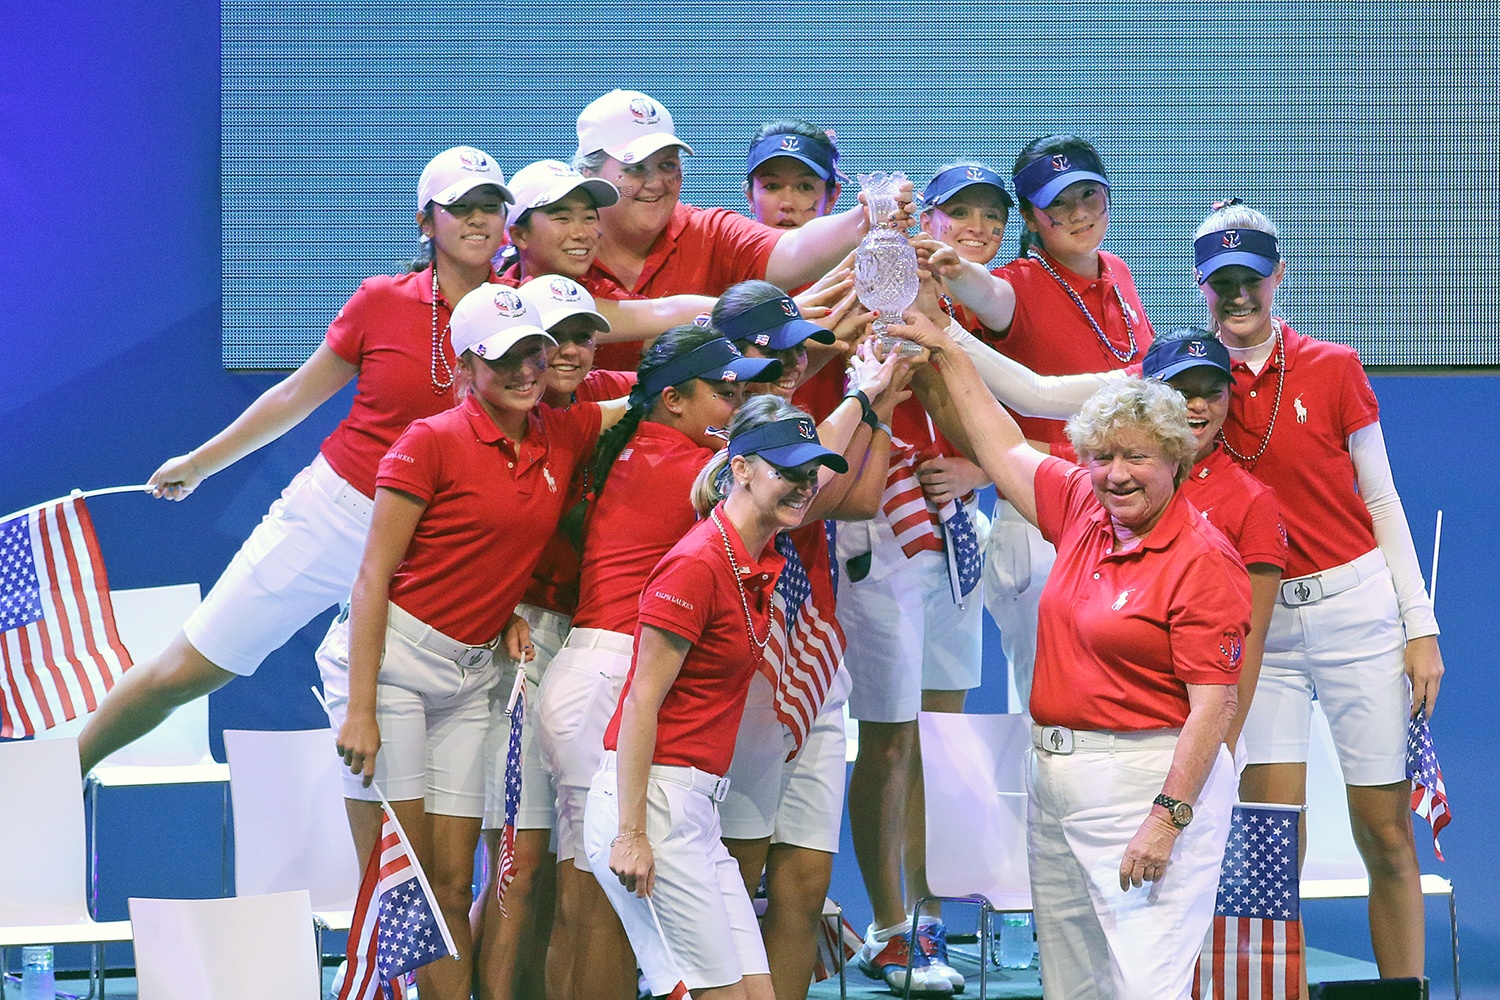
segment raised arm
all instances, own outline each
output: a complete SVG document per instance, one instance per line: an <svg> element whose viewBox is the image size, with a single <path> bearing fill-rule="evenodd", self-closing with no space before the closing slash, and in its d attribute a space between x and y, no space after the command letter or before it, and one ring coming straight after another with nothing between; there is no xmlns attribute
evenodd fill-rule
<svg viewBox="0 0 1500 1000"><path fill-rule="evenodd" d="M952 321L947 332L970 358L985 384L997 399L1013 410L1025 416L1052 419L1066 419L1072 416L1093 393L1111 381L1128 376L1124 370L1059 376L1042 376L984 343Z"/></svg>
<svg viewBox="0 0 1500 1000"><path fill-rule="evenodd" d="M149 481L155 497L180 500L191 494L203 480L283 435L344 387L358 372L358 368L338 356L325 342L293 373L266 391L226 428L190 452L170 459L155 471Z"/></svg>
<svg viewBox="0 0 1500 1000"><path fill-rule="evenodd" d="M973 312L987 328L997 331L1008 331L1014 318L1016 299L1014 289L1010 282L989 272L983 265L962 259L954 248L929 238L914 243L924 260L924 267L943 279L950 294Z"/></svg>
<svg viewBox="0 0 1500 1000"><path fill-rule="evenodd" d="M710 312L716 300L712 296L682 294L653 299L625 300L597 299L595 304L601 314L610 322L611 330L595 336L599 343L642 341L644 347L649 346L658 335L675 326L692 323L698 316Z"/></svg>

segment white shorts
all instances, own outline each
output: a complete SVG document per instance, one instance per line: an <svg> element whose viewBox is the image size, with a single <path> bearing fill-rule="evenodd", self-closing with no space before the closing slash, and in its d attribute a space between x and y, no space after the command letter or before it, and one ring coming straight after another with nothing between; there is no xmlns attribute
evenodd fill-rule
<svg viewBox="0 0 1500 1000"><path fill-rule="evenodd" d="M792 746L792 733L775 717L770 682L758 672L752 682L729 773L730 789L719 810L723 835L732 839L755 840L770 837L772 842L836 853L838 849L846 776L846 736L842 712L849 686L836 679L797 756L789 762L784 758Z"/></svg>
<svg viewBox="0 0 1500 1000"><path fill-rule="evenodd" d="M589 789L604 752L602 738L616 709L632 659L633 636L590 628L574 628L546 672L539 692L540 710L536 732L541 757L552 775L556 791L557 861L572 860L579 870L590 870L583 847L584 809Z"/></svg>
<svg viewBox="0 0 1500 1000"><path fill-rule="evenodd" d="M556 789L537 744L536 729L540 713L540 684L547 668L566 640L570 619L562 614L521 603L514 611L530 624L535 656L525 664L526 713L521 736L522 768L522 786L516 821L517 829L553 829L555 822ZM491 726L485 752L487 766L484 829L498 829L504 826L504 796L506 759L509 747L511 717L505 712L514 681L514 674L508 671L490 692ZM551 849L556 849L555 832Z"/></svg>
<svg viewBox="0 0 1500 1000"><path fill-rule="evenodd" d="M1312 698L1315 691L1327 715L1346 784L1371 787L1405 779L1406 737L1411 695L1404 664L1405 641L1394 586L1378 548L1347 565L1360 574L1359 584L1313 603L1290 607L1279 600L1273 610L1260 677L1243 731L1249 764L1307 761Z"/></svg>
<svg viewBox="0 0 1500 1000"><path fill-rule="evenodd" d="M1044 993L1050 997L1144 1000L1187 999L1205 936L1212 924L1221 867L1238 782L1228 749L1221 748L1195 808L1192 822L1178 837L1163 879L1121 892L1118 871L1127 846L1148 814L1170 766L1176 741L1166 734L1126 734L1115 751L1078 749L1066 756L1033 749L1028 769L1028 841L1029 867Z"/></svg>
<svg viewBox="0 0 1500 1000"><path fill-rule="evenodd" d="M607 752L588 794L585 840L588 862L620 918L653 995L669 995L680 980L691 991L733 985L745 976L770 973L760 931L737 864L723 844L716 805L711 790L717 778L694 768L652 765L647 782L647 833L655 859L655 885L649 902L624 888L609 867L611 841L618 832L619 818L614 753Z"/></svg>
<svg viewBox="0 0 1500 1000"><path fill-rule="evenodd" d="M263 660L321 612L347 599L363 553L373 502L341 478L320 454L292 480L233 558L213 588L185 622L182 630L195 649L216 666L243 677L253 674Z"/></svg>
<svg viewBox="0 0 1500 1000"><path fill-rule="evenodd" d="M848 578L846 561L840 560L837 616L847 636L845 662L855 682L848 702L852 718L864 721L889 723L914 722L920 710L922 690L969 690L981 683L981 594L972 594L964 607L953 603L944 553L919 552L906 566L885 576L853 582Z"/></svg>
<svg viewBox="0 0 1500 1000"><path fill-rule="evenodd" d="M375 768L375 784L365 789L361 777L341 768L345 798L362 801L379 801L376 784L390 802L422 799L429 814L479 818L484 815L485 767L483 751L490 726L489 692L500 676L499 665L491 658L468 668L408 638L409 623L421 623L394 605L389 605L392 625L388 627L377 689L377 720L382 741ZM337 733L346 719L348 700L348 616L338 617L316 652L331 726ZM434 632L436 640L453 642Z"/></svg>
<svg viewBox="0 0 1500 1000"><path fill-rule="evenodd" d="M992 525L985 552L983 577L984 603L1000 631L1002 649L1009 666L1013 694L1012 711L1028 712L1037 644L1038 608L1041 594L1056 558L1056 549L1008 502L1001 500L996 505Z"/></svg>

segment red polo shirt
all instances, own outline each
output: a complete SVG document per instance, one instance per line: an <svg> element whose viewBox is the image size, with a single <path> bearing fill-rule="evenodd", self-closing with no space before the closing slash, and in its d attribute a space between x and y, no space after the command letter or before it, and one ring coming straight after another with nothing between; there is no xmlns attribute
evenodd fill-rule
<svg viewBox="0 0 1500 1000"><path fill-rule="evenodd" d="M374 497L377 467L387 451L412 421L442 412L454 406L453 388L433 391L432 276L430 267L418 272L394 277L378 276L366 278L330 325L324 341L339 358L359 368L356 393L349 413L325 440L320 450L332 468L365 496ZM441 352L450 372L455 361L447 330L452 308L439 295L437 318Z"/></svg>
<svg viewBox="0 0 1500 1000"><path fill-rule="evenodd" d="M559 529L547 542L522 601L533 606L568 616L572 615L578 600L580 554L572 540ZM596 401L616 399L628 394L636 380L634 373L595 370L589 372L585 380L573 394L575 401ZM564 511L570 511L582 498L585 491L585 472L591 457L579 464L571 481Z"/></svg>
<svg viewBox="0 0 1500 1000"><path fill-rule="evenodd" d="M1274 492L1236 465L1223 448L1216 445L1208 457L1197 463L1179 491L1197 511L1220 531L1237 551L1245 564L1268 564L1284 571L1287 560L1287 535Z"/></svg>
<svg viewBox="0 0 1500 1000"><path fill-rule="evenodd" d="M720 504L717 519L703 519L676 544L650 575L639 597L639 624L659 627L692 643L659 711L653 764L695 767L715 775L723 775L729 768L750 682L763 653L750 642L749 629L760 639L769 635L772 592L785 561L770 544L757 559L751 557ZM631 688L635 670L634 662L603 740L606 750L616 750L623 703ZM738 585L725 548L726 537L740 571ZM635 648L639 653L639 628Z"/></svg>
<svg viewBox="0 0 1500 1000"><path fill-rule="evenodd" d="M1131 551L1116 554L1109 517L1094 495L1087 471L1050 457L1036 470L1035 485L1039 527L1044 537L1058 547L1057 559L1040 599L1038 645L1030 708L1036 723L1086 730L1137 731L1181 727L1189 711L1186 684L1235 684L1238 679L1243 642L1250 616L1249 578L1242 562L1223 535L1199 515L1178 491L1146 538Z"/></svg>
<svg viewBox="0 0 1500 1000"><path fill-rule="evenodd" d="M658 422L643 421L612 467L591 513L585 537L578 606L573 619L574 626L634 634L641 593L647 579L663 556L676 545L698 520L690 499L692 482L715 452L698 445L681 432Z"/></svg>
<svg viewBox="0 0 1500 1000"><path fill-rule="evenodd" d="M1130 328L1134 330L1135 352L1123 362L1103 344L1071 297L1037 261L1021 257L992 272L1010 282L1017 300L1011 327L1005 332L980 334L995 348L1041 375L1068 375L1119 369L1142 359L1155 336L1127 266L1118 256L1100 251L1100 277L1088 280L1048 257L1054 269L1080 297L1114 348L1124 353L1131 345L1121 298L1129 312ZM1065 444L1064 421L1016 416L1026 438L1052 444Z"/></svg>
<svg viewBox="0 0 1500 1000"><path fill-rule="evenodd" d="M427 505L390 587L390 599L407 612L459 642L476 645L488 642L502 630L526 588L536 562L562 514L574 468L591 454L601 428L599 405L583 402L561 410L541 404L529 414L527 432L518 444L504 436L471 394L458 407L412 424L382 460L376 485L412 494Z"/></svg>
<svg viewBox="0 0 1500 1000"><path fill-rule="evenodd" d="M1370 513L1358 491L1357 477L1347 445L1350 434L1379 420L1378 402L1354 349L1302 336L1283 325L1285 368L1274 354L1257 377L1241 362L1233 366L1235 384L1223 433L1226 441L1240 454L1254 456L1271 427L1270 442L1258 460L1246 465L1253 476L1273 489L1285 517L1289 549L1285 576L1297 577L1342 565L1376 548ZM1278 410L1276 384L1284 376ZM1274 427L1270 426L1273 409L1277 409Z"/></svg>

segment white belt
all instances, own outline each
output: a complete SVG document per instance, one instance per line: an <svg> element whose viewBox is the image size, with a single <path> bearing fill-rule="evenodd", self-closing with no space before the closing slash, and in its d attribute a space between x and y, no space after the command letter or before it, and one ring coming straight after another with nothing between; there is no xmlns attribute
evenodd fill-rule
<svg viewBox="0 0 1500 1000"><path fill-rule="evenodd" d="M633 651L633 636L618 632L591 628L575 627L569 632L566 644L567 648L580 649L598 649L629 657Z"/></svg>
<svg viewBox="0 0 1500 1000"><path fill-rule="evenodd" d="M716 802L722 802L727 796L730 785L730 778L718 776L691 766L651 764L648 775L660 780L682 785L707 796ZM615 751L605 751L601 765L602 770L609 772L617 769L617 755Z"/></svg>
<svg viewBox="0 0 1500 1000"><path fill-rule="evenodd" d="M1050 754L1065 755L1080 751L1124 752L1163 749L1175 747L1181 729L1167 729L1119 732L1107 731L1081 731L1058 726L1043 726L1032 723L1031 730L1033 746Z"/></svg>
<svg viewBox="0 0 1500 1000"><path fill-rule="evenodd" d="M367 524L370 520L373 512L373 500L366 496L340 476L320 454L310 467L313 480L331 496L334 504L348 511Z"/></svg>
<svg viewBox="0 0 1500 1000"><path fill-rule="evenodd" d="M1297 607L1317 602L1352 588L1377 575L1387 567L1383 554L1378 547L1348 563L1317 573L1281 581L1277 602L1287 607Z"/></svg>
<svg viewBox="0 0 1500 1000"><path fill-rule="evenodd" d="M415 645L452 661L464 670L480 669L490 664L498 637L483 645L473 646L457 642L390 602L388 606L388 621L389 627Z"/></svg>

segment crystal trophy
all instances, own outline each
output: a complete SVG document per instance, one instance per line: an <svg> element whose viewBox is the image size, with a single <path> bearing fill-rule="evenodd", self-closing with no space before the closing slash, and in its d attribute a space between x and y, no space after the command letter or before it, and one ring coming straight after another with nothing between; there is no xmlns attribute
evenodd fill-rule
<svg viewBox="0 0 1500 1000"><path fill-rule="evenodd" d="M891 219L897 209L897 193L907 179L902 172L878 172L857 175L865 197L871 227L855 250L854 276L857 297L866 308L880 312L873 324L876 343L884 354L893 351L906 357L921 353L920 345L888 333L887 326L892 319L899 321L903 313L915 301L919 288L917 255L904 234L891 227Z"/></svg>

